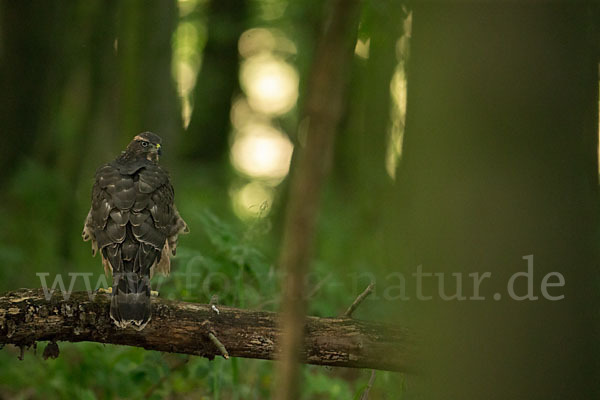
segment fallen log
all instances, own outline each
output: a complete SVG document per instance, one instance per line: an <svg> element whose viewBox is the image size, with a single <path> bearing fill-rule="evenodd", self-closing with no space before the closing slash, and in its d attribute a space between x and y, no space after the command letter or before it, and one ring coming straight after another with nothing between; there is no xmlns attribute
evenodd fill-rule
<svg viewBox="0 0 600 400"><path fill-rule="evenodd" d="M141 332L133 329L119 329L110 321L109 312L110 295L75 292L66 297L57 291L46 299L43 289L21 289L7 293L0 297L0 344L13 344L22 348L31 346L40 341L93 342L141 347L145 349L202 356L211 359L217 356L276 360L278 355L278 345L281 336L278 313L273 312L238 309L231 307L152 298L153 309L152 320ZM414 342L406 329L386 323L360 320L347 317L325 318L306 316L305 341L302 361L309 364L398 371L409 371L412 365Z"/></svg>

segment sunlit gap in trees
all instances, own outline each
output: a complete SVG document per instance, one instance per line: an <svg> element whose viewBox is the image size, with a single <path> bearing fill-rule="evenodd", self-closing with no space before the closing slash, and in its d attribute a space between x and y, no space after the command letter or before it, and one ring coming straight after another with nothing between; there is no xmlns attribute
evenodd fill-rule
<svg viewBox="0 0 600 400"><path fill-rule="evenodd" d="M287 61L297 53L296 44L277 29L252 28L240 35L238 47L241 58L239 79L243 94L233 100L231 109L232 133L230 160L233 166L241 178L230 187L232 206L237 215L243 219L267 216L276 189L288 173L293 146L286 133L278 126L277 118L294 111L298 96L298 73L294 65ZM180 98L183 126L187 129L194 106L192 94L202 62L202 53L207 41L206 24L198 10L207 6L207 0L178 0L179 22L173 38L173 62L172 71ZM287 2L268 1L259 3L261 19L267 21L279 18L283 15Z"/></svg>
<svg viewBox="0 0 600 400"><path fill-rule="evenodd" d="M244 126L242 131L236 133L236 138L231 149L231 158L234 168L248 176L263 179L268 181L273 185L277 185L288 173L291 154L293 147L287 136L283 134L278 130L266 124L257 122L252 122Z"/></svg>
<svg viewBox="0 0 600 400"><path fill-rule="evenodd" d="M409 57L412 16L411 12L404 21L404 33L400 39L396 42L396 57L398 62L394 73L390 83L390 94L392 99L390 113L390 121L388 129L388 144L386 158L386 169L390 177L394 179L397 166L401 158L405 124L407 91L406 80L405 67Z"/></svg>
<svg viewBox="0 0 600 400"><path fill-rule="evenodd" d="M178 5L180 21L176 29L173 39L172 73L177 86L177 91L181 101L181 110L184 129L189 125L193 105L191 103L191 93L195 85L198 72L200 68L202 59L202 50L206 43L207 38L206 25L197 18L191 18L191 14L200 5L207 1L202 0L179 0Z"/></svg>
<svg viewBox="0 0 600 400"><path fill-rule="evenodd" d="M282 114L288 111L295 105L298 94L298 76L295 68L288 64L284 61L270 54L259 54L248 59L242 64L241 73L241 82L243 89L247 96L249 103L254 110L266 114Z"/></svg>
<svg viewBox="0 0 600 400"><path fill-rule="evenodd" d="M293 146L287 135L277 124L277 118L294 110L297 101L299 77L296 68L285 59L296 53L296 46L281 32L274 29L254 28L248 30L241 35L238 46L242 62L240 68L240 83L244 93L232 103L231 118L233 130L230 156L233 167L244 177L244 184L236 183L231 187L231 198L234 211L241 219L261 217L267 215L275 193L274 188L288 175Z"/></svg>
<svg viewBox="0 0 600 400"><path fill-rule="evenodd" d="M360 57L364 59L368 59L369 58L370 46L370 38L365 39L367 40L362 40L359 38L356 43L355 50L355 54Z"/></svg>

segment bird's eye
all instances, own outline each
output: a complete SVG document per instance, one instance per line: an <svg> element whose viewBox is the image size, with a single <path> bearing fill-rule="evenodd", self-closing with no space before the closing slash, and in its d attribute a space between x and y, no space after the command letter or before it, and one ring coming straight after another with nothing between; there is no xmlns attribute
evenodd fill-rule
<svg viewBox="0 0 600 400"><path fill-rule="evenodd" d="M141 144L143 147L147 147L149 144L150 143L146 141L142 141Z"/></svg>

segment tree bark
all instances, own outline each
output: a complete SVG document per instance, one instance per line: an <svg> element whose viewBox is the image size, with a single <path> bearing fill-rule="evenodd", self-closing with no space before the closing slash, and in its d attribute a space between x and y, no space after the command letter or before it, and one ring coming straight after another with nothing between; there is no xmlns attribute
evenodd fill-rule
<svg viewBox="0 0 600 400"><path fill-rule="evenodd" d="M412 39L408 75L408 101L403 157L397 179L401 200L396 207L403 236L393 238L399 245L396 255L412 272L418 264L428 273L445 274L445 293L457 294L456 274L462 274L464 301L441 299L437 276L423 279L422 293L434 296L430 301L404 302L401 310L415 317L414 326L424 341L423 374L427 379L406 385L425 399L535 399L598 398L598 314L598 181L597 168L598 62L592 30L593 21L586 2L421 2L414 2ZM527 256L531 256L531 298L518 300L510 296L510 277L528 271ZM544 297L541 287L545 275L558 272L564 277L564 286L551 288L550 293L565 297L554 301ZM492 274L481 285L480 298L476 301L470 274ZM528 279L522 275L514 281L514 292L521 296L529 292ZM397 310L396 315L405 325L413 323Z"/></svg>
<svg viewBox="0 0 600 400"><path fill-rule="evenodd" d="M30 346L39 341L64 341L75 342L88 341L140 347L151 350L198 355L211 359L222 353L211 338L211 334L218 339L230 356L272 360L277 358L280 331L277 312L245 310L218 305L218 313L209 305L167 300L154 297L152 320L144 330L120 329L114 326L109 317L110 295L98 294L92 297L86 292L73 292L67 300L58 291L47 301L43 289L22 289L3 295L0 299L0 344L13 344L19 346ZM334 318L306 317L305 348L301 361L308 364L401 371L409 371L412 357L413 340L407 331L403 328L383 323L362 321L344 317Z"/></svg>

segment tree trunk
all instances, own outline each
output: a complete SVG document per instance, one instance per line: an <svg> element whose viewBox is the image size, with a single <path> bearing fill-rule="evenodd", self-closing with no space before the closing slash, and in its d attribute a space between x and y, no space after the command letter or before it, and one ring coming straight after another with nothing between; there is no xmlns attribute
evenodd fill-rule
<svg viewBox="0 0 600 400"><path fill-rule="evenodd" d="M334 173L341 186L349 196L353 196L353 206L359 205L365 208L366 214L377 215L381 210L377 202L368 201L372 196L373 191L379 191L390 185L391 179L386 171L386 153L388 145L391 97L390 92L390 83L398 63L396 56L397 42L403 34L403 20L406 16L401 2L393 0L372 2L367 9L362 21L370 35L362 40L369 40L369 52L368 59L362 60L355 56L353 60L352 86L348 108L343 124L344 135L336 142L336 160ZM373 218L373 225L377 225L377 218Z"/></svg>
<svg viewBox="0 0 600 400"><path fill-rule="evenodd" d="M296 161L289 190L289 199L286 207L285 222L279 259L279 264L284 273L284 288L282 306L282 325L284 332L282 339L282 364L278 374L279 380L274 398L281 400L299 398L300 378L298 363L302 350L306 311L305 278L310 269L321 192L330 168L335 135L343 111L350 62L356 38L356 30L358 22L359 2L355 0L334 0L329 21L318 46L310 77L304 112L304 122L306 126L306 145L296 147Z"/></svg>
<svg viewBox="0 0 600 400"><path fill-rule="evenodd" d="M172 40L177 21L177 6L175 0L154 0L150 2L138 0L132 0L120 3L118 19L119 33L117 45L119 66L119 118L121 130L122 145L127 144L135 134L145 131L152 131L160 135L167 144L165 148L165 157L169 157L176 145L176 140L182 128L179 105L172 73Z"/></svg>
<svg viewBox="0 0 600 400"><path fill-rule="evenodd" d="M50 129L54 115L59 107L64 83L73 65L72 49L66 44L69 33L67 21L78 16L76 6L64 11L61 2L34 2L3 2L0 6L0 55L2 59L0 66L0 84L3 94L0 100L0 129L3 133L3 143L0 152L0 183L4 184L16 170L22 158L38 153L40 161L48 161L54 157L57 150L55 146L39 149L39 142L45 143L44 137Z"/></svg>
<svg viewBox="0 0 600 400"><path fill-rule="evenodd" d="M246 0L212 0L209 5L208 26L208 40L203 52L201 69L198 74L193 95L193 110L190 123L187 129L185 141L185 153L191 158L209 161L221 161L226 160L229 148L230 114L232 99L239 91L239 61L238 42L240 35L244 32L248 17Z"/></svg>
<svg viewBox="0 0 600 400"><path fill-rule="evenodd" d="M598 66L590 30L592 22L585 2L522 4L517 3L451 4L415 2L408 87L408 105L403 157L398 177L401 198L398 224L404 232L400 256L407 271L422 265L423 271L445 273L446 293L456 293L455 273L462 273L464 295L474 297L473 279L466 274L490 272L492 276L481 283L480 294L486 300L442 301L436 277L423 278L423 295L433 295L434 300L410 302L417 326L426 333L428 355L423 366L426 372L413 389L436 399L503 399L598 398L598 345L592 334L598 321L598 227L597 150ZM529 261L533 261L533 294L539 299L518 301L509 297L508 282L514 273L527 270ZM549 295L565 295L563 300L552 301L544 298L539 286L545 275L556 271L564 276L565 286L548 288ZM514 293L521 296L529 291L526 277L516 279Z"/></svg>

